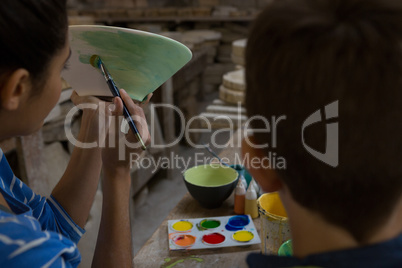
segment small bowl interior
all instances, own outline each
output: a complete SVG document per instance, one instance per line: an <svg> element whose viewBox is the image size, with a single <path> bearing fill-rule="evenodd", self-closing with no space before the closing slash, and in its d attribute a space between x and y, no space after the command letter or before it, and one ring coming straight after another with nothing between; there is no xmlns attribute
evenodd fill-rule
<svg viewBox="0 0 402 268"><path fill-rule="evenodd" d="M231 183L236 180L238 175L237 171L232 168L227 167L219 165L202 165L196 166L191 168L184 172L184 178L187 182L197 186L210 187L214 187L226 185Z"/></svg>
<svg viewBox="0 0 402 268"><path fill-rule="evenodd" d="M261 196L258 201L259 206L264 210L269 213L275 215L279 217L286 218L287 216L286 210L284 208L281 200L279 196L278 192L273 192L271 193L266 193L262 195Z"/></svg>

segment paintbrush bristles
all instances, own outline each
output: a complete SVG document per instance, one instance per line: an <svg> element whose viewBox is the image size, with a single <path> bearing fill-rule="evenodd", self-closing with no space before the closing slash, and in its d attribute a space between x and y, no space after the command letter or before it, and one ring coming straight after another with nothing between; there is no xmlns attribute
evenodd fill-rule
<svg viewBox="0 0 402 268"><path fill-rule="evenodd" d="M101 61L100 57L97 55L95 54L91 56L90 60L90 64L94 67L100 69L100 65Z"/></svg>

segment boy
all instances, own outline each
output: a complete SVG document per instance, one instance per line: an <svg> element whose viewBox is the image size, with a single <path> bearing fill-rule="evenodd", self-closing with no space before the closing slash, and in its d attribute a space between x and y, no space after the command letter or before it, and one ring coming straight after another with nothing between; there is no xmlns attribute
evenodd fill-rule
<svg viewBox="0 0 402 268"><path fill-rule="evenodd" d="M400 118L402 111L402 1L382 0L282 0L272 2L255 21L248 40L246 56L246 75L247 91L246 106L249 116L260 115L266 117L286 115L285 119L277 129L277 143L275 148L267 147L260 149L254 147L271 142L269 135L258 133L243 142L243 152L261 158L273 151L286 159L286 168L279 170L247 167L266 192L278 191L288 214L293 242L294 257L266 256L252 253L247 260L250 267L402 267L402 124ZM262 128L255 120L253 128Z"/></svg>

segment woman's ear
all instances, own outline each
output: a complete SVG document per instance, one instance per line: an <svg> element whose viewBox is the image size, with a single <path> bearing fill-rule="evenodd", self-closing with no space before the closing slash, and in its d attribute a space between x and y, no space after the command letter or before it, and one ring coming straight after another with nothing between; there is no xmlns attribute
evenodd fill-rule
<svg viewBox="0 0 402 268"><path fill-rule="evenodd" d="M0 92L0 96L1 108L6 110L10 110L10 111L18 109L20 105L22 100L29 92L31 85L29 73L26 69L20 68L11 73L8 77L6 77Z"/></svg>
<svg viewBox="0 0 402 268"><path fill-rule="evenodd" d="M272 192L279 191L283 186L278 174L274 169L267 167L269 163L268 157L265 150L261 148L257 148L253 137L249 136L242 140L242 156L245 163L245 166L252 176L259 184L264 191L265 192Z"/></svg>

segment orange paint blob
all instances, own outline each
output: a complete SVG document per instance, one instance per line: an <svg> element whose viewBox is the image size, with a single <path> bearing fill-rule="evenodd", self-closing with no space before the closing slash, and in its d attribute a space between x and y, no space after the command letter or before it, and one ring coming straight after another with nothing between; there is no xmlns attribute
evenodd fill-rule
<svg viewBox="0 0 402 268"><path fill-rule="evenodd" d="M174 236L173 241L174 243L179 246L184 247L190 246L195 243L196 238L194 236L190 235L179 235L175 237Z"/></svg>

